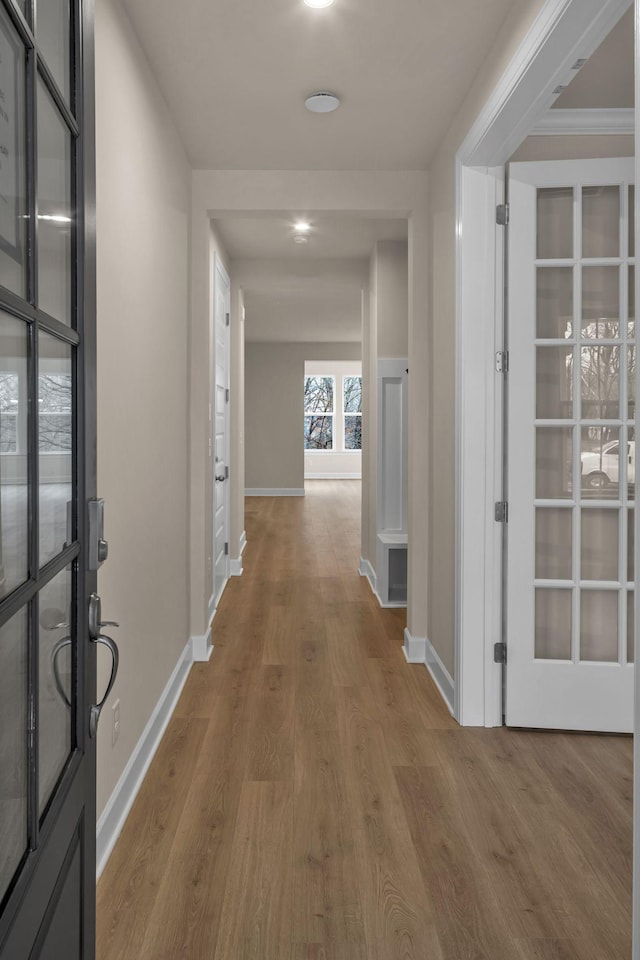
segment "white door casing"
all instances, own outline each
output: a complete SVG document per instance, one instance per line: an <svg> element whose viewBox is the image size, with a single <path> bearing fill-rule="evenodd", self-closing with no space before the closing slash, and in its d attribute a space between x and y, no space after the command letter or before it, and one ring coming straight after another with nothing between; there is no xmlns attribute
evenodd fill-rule
<svg viewBox="0 0 640 960"><path fill-rule="evenodd" d="M506 718L508 725L621 732L633 729L633 676L631 639L633 620L633 571L629 556L634 488L628 462L634 440L635 327L628 293L630 285L629 203L633 201L633 159L511 164L509 171L509 346L507 631Z"/></svg>
<svg viewBox="0 0 640 960"><path fill-rule="evenodd" d="M212 409L212 450L213 460L212 479L213 485L212 498L213 502L212 547L213 585L212 596L215 609L229 577L229 485L228 481L229 449L229 329L230 307L230 280L218 256L216 256L214 267L214 366Z"/></svg>

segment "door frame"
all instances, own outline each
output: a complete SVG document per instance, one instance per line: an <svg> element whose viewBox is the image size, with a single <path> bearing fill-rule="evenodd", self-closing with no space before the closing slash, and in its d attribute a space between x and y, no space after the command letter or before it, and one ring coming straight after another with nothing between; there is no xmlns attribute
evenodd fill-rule
<svg viewBox="0 0 640 960"><path fill-rule="evenodd" d="M219 593L216 593L215 570L216 547L215 536L215 450L216 428L216 405L217 350L216 349L217 295L219 276L226 285L227 291L226 307L229 317L231 308L230 298L231 294L231 282L220 255L215 251L213 265L213 288L210 341L211 345L211 376L210 399L211 408L210 425L211 461L211 546L212 550L211 569L211 597L209 603L209 622L214 615L219 601L230 575L230 555L226 556L225 582ZM225 409L225 465L229 467L230 453L230 390ZM225 522L225 542L229 543L230 535L230 484L226 485ZM225 375L228 389L230 385L230 326L226 326L225 331L226 344Z"/></svg>
<svg viewBox="0 0 640 960"><path fill-rule="evenodd" d="M495 371L495 353L504 349L503 294L504 230L496 225L495 206L504 200L504 164L554 101L554 89L572 79L575 60L590 55L629 7L629 0L547 0L498 84L456 154L456 604L455 717L462 725L493 726L502 725L502 667L494 662L494 643L501 639L503 619L503 561L502 526L494 521L494 503L507 498L503 489L503 459L504 377ZM640 0L635 0L637 21Z"/></svg>

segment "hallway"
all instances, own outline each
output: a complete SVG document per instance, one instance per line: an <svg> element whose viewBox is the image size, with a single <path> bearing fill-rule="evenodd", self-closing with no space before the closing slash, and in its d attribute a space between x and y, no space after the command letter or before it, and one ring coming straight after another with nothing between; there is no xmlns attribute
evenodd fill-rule
<svg viewBox="0 0 640 960"><path fill-rule="evenodd" d="M179 703L98 888L98 960L530 960L626 960L631 950L631 738L459 728L449 715L424 666L407 666L402 653L403 611L380 610L365 579L359 577L360 484L354 481L311 481L305 498L251 498L246 501L247 544L243 576L229 582L214 622L212 661L193 666Z"/></svg>

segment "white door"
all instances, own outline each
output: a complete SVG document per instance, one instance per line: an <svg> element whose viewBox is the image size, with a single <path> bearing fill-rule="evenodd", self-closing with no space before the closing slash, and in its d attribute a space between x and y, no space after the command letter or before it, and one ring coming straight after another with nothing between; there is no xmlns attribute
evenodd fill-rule
<svg viewBox="0 0 640 960"><path fill-rule="evenodd" d="M633 205L633 159L512 164L509 171L508 308L508 473L506 722L516 726L626 732L633 728L633 551L635 368Z"/></svg>
<svg viewBox="0 0 640 960"><path fill-rule="evenodd" d="M215 287L214 332L215 342L214 361L215 365L212 432L213 472L213 587L214 609L218 602L229 576L228 533L228 482L229 472L228 468L229 350L230 285L227 274L216 256L214 281Z"/></svg>

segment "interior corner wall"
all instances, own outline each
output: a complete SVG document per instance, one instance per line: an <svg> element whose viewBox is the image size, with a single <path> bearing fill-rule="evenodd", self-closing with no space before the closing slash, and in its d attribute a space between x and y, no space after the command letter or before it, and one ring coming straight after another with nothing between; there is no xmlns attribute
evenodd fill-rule
<svg viewBox="0 0 640 960"><path fill-rule="evenodd" d="M465 137L506 70L518 47L544 4L544 0L515 0L478 75L475 79L460 110L454 119L429 169L430 197L430 295L432 326L431 360L429 377L431 396L429 503L430 528L429 595L433 598L429 611L429 640L451 676L455 676L455 612L456 474L455 463L456 417L456 192L455 176L456 155Z"/></svg>
<svg viewBox="0 0 640 960"><path fill-rule="evenodd" d="M188 382L187 377L188 235L191 171L179 138L131 24L119 0L98 0L96 7L97 292L98 485L98 492L105 500L105 534L110 546L109 557L97 576L105 616L119 621L120 671L98 732L97 804L100 815L125 768L188 640L188 546L187 463ZM111 741L110 704L120 700L120 735L114 747ZM107 685L109 663L99 655L99 689Z"/></svg>
<svg viewBox="0 0 640 960"><path fill-rule="evenodd" d="M305 360L361 360L361 343L284 343L247 341L245 345L245 482L247 490L302 490L304 486L304 459L303 384Z"/></svg>

